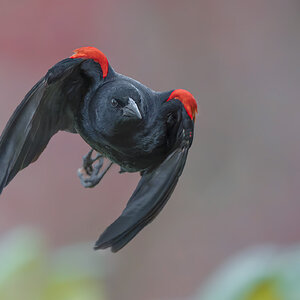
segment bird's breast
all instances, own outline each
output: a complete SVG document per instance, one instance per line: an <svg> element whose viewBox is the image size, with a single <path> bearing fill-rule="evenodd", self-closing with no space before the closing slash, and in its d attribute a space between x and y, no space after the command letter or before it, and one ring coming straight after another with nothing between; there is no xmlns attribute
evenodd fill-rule
<svg viewBox="0 0 300 300"><path fill-rule="evenodd" d="M133 145L120 145L96 143L98 144L93 146L97 151L101 153L113 162L119 165L124 171L129 172L139 172L145 170L154 166L160 163L164 158L166 154L164 147L151 147L151 149L145 145L141 145L140 143Z"/></svg>

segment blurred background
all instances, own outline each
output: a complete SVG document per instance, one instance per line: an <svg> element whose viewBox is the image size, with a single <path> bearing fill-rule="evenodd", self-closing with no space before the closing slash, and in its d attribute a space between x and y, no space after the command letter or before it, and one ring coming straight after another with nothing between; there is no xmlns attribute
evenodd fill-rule
<svg viewBox="0 0 300 300"><path fill-rule="evenodd" d="M56 134L38 161L19 173L0 196L0 253L11 253L9 260L4 254L0 256L0 299L21 299L14 290L31 299L114 300L203 299L226 300L299 300L300 291L291 289L300 282L299 249L291 250L300 240L300 133L300 4L299 0L246 0L148 1L144 0L116 1L79 1L1 0L0 5L0 130L2 131L11 114L27 92L56 62L72 54L72 50L81 46L95 46L106 54L110 63L118 72L137 79L155 90L186 89L192 92L198 101L199 111L196 122L195 137L184 172L168 204L155 221L145 229L119 253L113 254L108 251L92 251L93 244L100 234L121 212L139 180L138 174L119 174L116 165L95 189L85 190L80 184L76 172L89 148L79 136L63 133ZM53 280L75 293L68 296L51 292L60 290ZM276 280L282 269L290 280ZM231 287L238 289L240 284L248 289L230 294ZM29 293L45 286L46 291L33 296ZM30 272L22 267L28 263L36 268ZM220 294L210 295L217 287L222 288ZM267 272L262 272L262 262L266 263ZM287 296L285 285L294 293ZM32 285L26 281L32 275ZM62 264L68 257L71 263ZM269 265L265 260L272 257ZM86 290L96 293L85 294ZM294 267L290 271L286 265Z"/></svg>

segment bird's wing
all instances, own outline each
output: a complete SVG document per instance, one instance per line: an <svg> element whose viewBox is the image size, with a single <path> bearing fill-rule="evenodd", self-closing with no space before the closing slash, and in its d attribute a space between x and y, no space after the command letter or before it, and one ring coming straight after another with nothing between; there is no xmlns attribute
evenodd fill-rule
<svg viewBox="0 0 300 300"><path fill-rule="evenodd" d="M0 194L4 188L20 170L26 167L32 162L36 160L45 148L53 135L60 130L65 130L74 132L74 123L75 113L81 100L83 99L98 76L100 81L101 71L99 64L91 60L75 59L69 58L60 62L50 69L46 75L37 83L25 97L13 114L7 124L0 138Z"/></svg>
<svg viewBox="0 0 300 300"><path fill-rule="evenodd" d="M107 228L99 238L95 245L95 249L103 249L111 247L111 252L117 252L129 242L141 230L155 218L165 205L173 191L183 170L192 141L193 137L193 123L189 118L186 113L182 122L178 133L180 142L177 146L159 166L152 170L145 172L140 180L138 185L133 194L128 202L126 207L119 218Z"/></svg>

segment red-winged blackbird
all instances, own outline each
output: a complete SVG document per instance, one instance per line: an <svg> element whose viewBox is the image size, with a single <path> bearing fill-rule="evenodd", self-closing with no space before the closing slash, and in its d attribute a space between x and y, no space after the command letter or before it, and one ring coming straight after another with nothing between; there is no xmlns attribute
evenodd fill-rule
<svg viewBox="0 0 300 300"><path fill-rule="evenodd" d="M53 135L60 130L77 133L95 150L99 153L95 160L91 158L91 152L84 158L84 169L88 178L80 176L84 186L91 187L98 183L109 167L99 173L104 157L120 166L122 172L140 172L142 177L121 216L106 229L95 244L95 249L102 249L110 247L114 253L127 244L141 229L153 220L164 206L172 193L182 172L193 137L194 124L197 105L194 97L187 91L179 89L166 92L156 92L136 81L114 71L101 51L92 47L85 47L74 50L75 54L53 66L41 80L34 86L14 112L7 124L0 139L0 193L19 171L38 159ZM97 167L92 164L99 159Z"/></svg>

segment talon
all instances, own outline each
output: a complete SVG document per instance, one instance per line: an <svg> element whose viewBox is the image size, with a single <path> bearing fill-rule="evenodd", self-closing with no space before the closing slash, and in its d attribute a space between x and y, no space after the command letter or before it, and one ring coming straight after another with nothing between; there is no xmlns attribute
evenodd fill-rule
<svg viewBox="0 0 300 300"><path fill-rule="evenodd" d="M103 177L113 164L112 162L109 163L105 169L101 172L100 171L102 168L104 164L104 158L102 154L98 153L96 154L95 158L92 158L93 149L91 149L88 153L87 155L83 156L83 166L77 170L77 174L79 178L82 185L86 188L91 188L98 184Z"/></svg>
<svg viewBox="0 0 300 300"><path fill-rule="evenodd" d="M94 150L92 148L88 153L87 155L83 156L83 168L88 175L91 175L93 171L93 163L97 160L97 156L95 159L92 159L92 154Z"/></svg>

